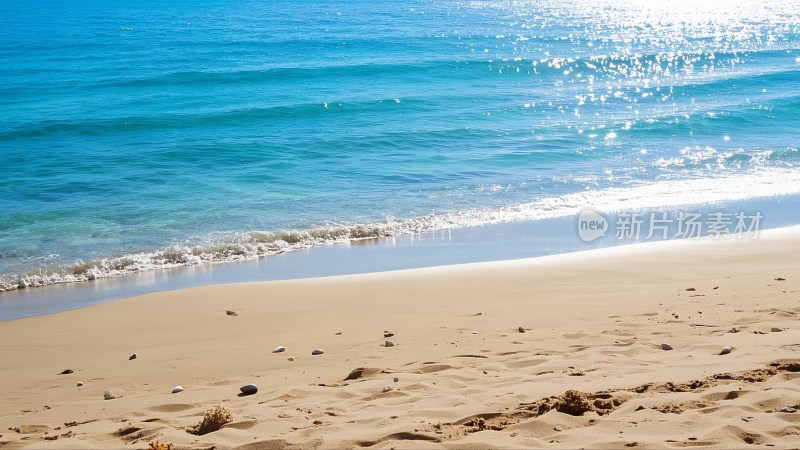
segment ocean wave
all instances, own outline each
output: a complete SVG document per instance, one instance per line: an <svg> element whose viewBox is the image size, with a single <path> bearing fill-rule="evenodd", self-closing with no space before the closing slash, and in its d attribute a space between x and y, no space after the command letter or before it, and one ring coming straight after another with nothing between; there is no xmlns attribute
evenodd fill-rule
<svg viewBox="0 0 800 450"><path fill-rule="evenodd" d="M768 164L775 166L780 164L785 167L797 167L800 154L797 148L789 148L777 150L745 151L741 149L720 151L709 146L702 147L696 146L683 148L678 155L666 158L662 157L650 163L650 166L667 171L690 169L708 170L717 169L723 170L727 168L743 169L749 167L762 167Z"/></svg>
<svg viewBox="0 0 800 450"><path fill-rule="evenodd" d="M674 207L795 194L800 193L800 171L789 169L774 169L727 177L671 180L626 187L591 190L535 200L530 202L492 208L477 208L447 213L432 214L409 218L387 219L381 222L330 225L302 230L256 231L218 235L212 238L203 239L204 243L175 245L165 249L48 267L24 274L0 276L0 292L55 284L88 281L148 271L204 264L250 260L294 250L433 231L515 222L543 220L576 215L583 209L589 207L602 212Z"/></svg>

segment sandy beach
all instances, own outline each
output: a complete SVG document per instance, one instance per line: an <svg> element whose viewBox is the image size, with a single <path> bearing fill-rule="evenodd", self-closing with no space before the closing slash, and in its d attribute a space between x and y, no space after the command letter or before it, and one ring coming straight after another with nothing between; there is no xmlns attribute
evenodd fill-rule
<svg viewBox="0 0 800 450"><path fill-rule="evenodd" d="M304 448L681 448L800 447L800 250L800 227L766 231L757 241L688 241L655 243L540 258L316 279L214 286L157 293L61 313L0 323L0 448L147 448L151 442L171 443L173 448L228 448L251 449ZM186 431L200 423L205 412L219 405L229 410L232 420L217 431L197 436ZM240 387L253 382L259 389L254 395L240 396ZM116 398L103 399L106 389ZM183 392L170 393L179 384Z"/></svg>

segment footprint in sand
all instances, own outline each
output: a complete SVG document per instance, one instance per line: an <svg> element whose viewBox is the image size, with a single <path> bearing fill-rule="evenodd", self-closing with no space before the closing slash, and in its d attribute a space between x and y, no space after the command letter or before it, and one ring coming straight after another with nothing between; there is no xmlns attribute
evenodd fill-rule
<svg viewBox="0 0 800 450"><path fill-rule="evenodd" d="M353 370L348 375L343 381L364 379L374 377L384 372L384 371L378 368L365 368L361 367Z"/></svg>
<svg viewBox="0 0 800 450"><path fill-rule="evenodd" d="M420 374L424 374L438 372L454 368L452 366L444 364L433 364L431 365L424 365L423 367L419 368L417 372Z"/></svg>

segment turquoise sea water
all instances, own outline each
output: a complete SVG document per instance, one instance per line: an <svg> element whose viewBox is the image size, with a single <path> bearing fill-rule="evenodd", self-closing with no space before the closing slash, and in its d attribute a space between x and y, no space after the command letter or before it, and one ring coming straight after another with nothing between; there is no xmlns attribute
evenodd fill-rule
<svg viewBox="0 0 800 450"><path fill-rule="evenodd" d="M156 268L251 258L300 247L439 229L569 216L587 205L604 211L800 194L800 1L696 1L648 2L632 0L562 1L175 1L149 2L82 0L27 1L5 0L0 11L0 290L113 276Z"/></svg>

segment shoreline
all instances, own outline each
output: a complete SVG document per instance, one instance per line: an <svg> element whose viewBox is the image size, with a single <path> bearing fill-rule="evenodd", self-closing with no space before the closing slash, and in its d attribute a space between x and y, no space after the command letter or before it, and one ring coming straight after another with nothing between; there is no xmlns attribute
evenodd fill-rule
<svg viewBox="0 0 800 450"><path fill-rule="evenodd" d="M155 270L117 277L0 292L0 322L68 310L153 292L188 288L207 285L309 278L397 270L479 262L510 260L586 251L597 248L638 245L644 242L616 241L611 235L590 243L582 242L577 236L575 216L536 221L506 223L431 232L303 249L251 260L223 263L206 263L185 267ZM800 224L800 212L793 207L797 196L775 197L697 207L696 212L709 212L719 208L731 211L763 211L762 231Z"/></svg>
<svg viewBox="0 0 800 450"><path fill-rule="evenodd" d="M508 225L512 224L566 221L588 208L613 216L628 211L676 211L684 208L693 211L733 205L750 205L767 208L799 197L800 175L791 171L721 178L673 180L565 194L526 202L495 206L360 223L344 223L300 229L286 229L267 231L217 232L180 243L174 242L164 247L131 253L96 255L90 259L76 255L71 258L54 253L56 264L24 269L17 268L0 274L0 294L22 290L103 280L116 279L159 271L248 262L303 250L341 245L359 245L370 242ZM800 215L784 211L776 214L779 223L772 227L800 223ZM773 177L786 178L775 184ZM792 177L798 178L798 183L792 183ZM12 267L3 265L0 270Z"/></svg>
<svg viewBox="0 0 800 450"><path fill-rule="evenodd" d="M796 445L798 413L788 412L800 392L797 383L800 304L797 253L800 249L800 226L767 231L754 241L666 241L538 258L309 279L217 285L154 293L76 310L4 322L0 330L0 358L14 362L0 369L5 385L0 408L0 444L5 448L94 448L145 447L151 441L172 442L179 448L302 448L603 447L736 447L756 442L786 449ZM198 424L203 412L219 404L231 411L234 422L218 431L197 437L184 429ZM581 392L588 410L577 416L558 408L569 391ZM239 398L239 385L258 384L258 394ZM176 384L186 388L182 393L169 394ZM119 398L103 400L106 388ZM324 355L311 356L314 348L324 349ZM348 380L357 367L368 369ZM286 352L271 353L276 346L286 346ZM541 415L526 408L536 403Z"/></svg>

